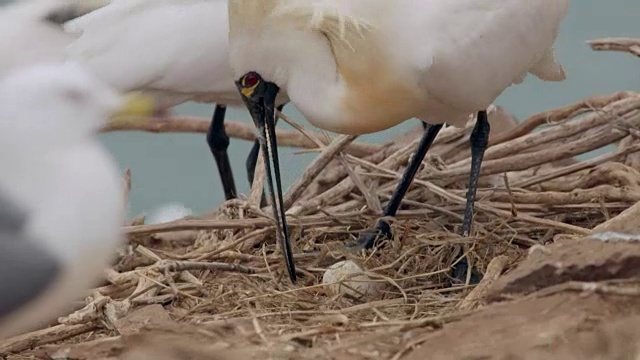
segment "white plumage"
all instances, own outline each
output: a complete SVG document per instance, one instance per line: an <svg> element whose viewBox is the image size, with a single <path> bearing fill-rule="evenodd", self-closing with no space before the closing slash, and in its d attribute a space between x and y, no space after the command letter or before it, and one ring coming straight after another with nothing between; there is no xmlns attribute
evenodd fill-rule
<svg viewBox="0 0 640 360"><path fill-rule="evenodd" d="M112 259L115 249L122 240L121 228L124 218L124 208L119 170L113 159L97 139L97 130L103 126L110 117L129 104L124 98L81 66L69 62L55 65L40 65L14 71L4 77L0 85L0 194L12 201L24 214L24 226L13 228L9 221L0 228L0 242L4 250L0 253L3 279L0 283L3 299L0 320L0 336L7 336L42 325L68 310L71 302L92 286ZM37 248L37 252L29 254L22 262L14 258L27 247ZM33 261L32 268L22 269L28 261ZM10 301L11 296L18 297Z"/></svg>
<svg viewBox="0 0 640 360"><path fill-rule="evenodd" d="M163 205L153 210L150 214L145 217L145 224L159 224L173 221L178 220L193 214L193 211L180 203L175 203L171 202Z"/></svg>
<svg viewBox="0 0 640 360"><path fill-rule="evenodd" d="M4 73L18 67L23 67L42 62L64 61L65 57L65 47L73 41L74 37L64 32L60 22L79 16L103 5L103 1L97 0L19 0L0 8L0 49L3 54L0 58L0 76Z"/></svg>
<svg viewBox="0 0 640 360"><path fill-rule="evenodd" d="M229 140L224 128L226 106L240 106L242 101L235 87L228 54L228 0L113 0L109 5L65 24L66 31L78 37L68 48L69 59L82 62L89 67L104 81L122 91L138 90L153 96L162 107L169 108L187 101L216 102L216 107L207 136L207 141L218 166L226 198L235 198L237 194L227 151ZM251 183L258 151L257 142L247 160L247 171Z"/></svg>
<svg viewBox="0 0 640 360"><path fill-rule="evenodd" d="M413 117L419 118L429 123L445 123L462 127L472 113L485 109L511 84L520 82L529 71L544 80L564 80L564 71L556 61L552 47L561 21L567 10L569 0L543 0L532 2L517 0L400 0L396 1L380 0L265 0L261 8L250 0L231 0L230 56L236 79L248 72L255 71L267 81L275 82L312 124L318 127L339 133L360 134L381 131Z"/></svg>
<svg viewBox="0 0 640 360"><path fill-rule="evenodd" d="M243 103L234 86L228 55L228 21L226 0L113 0L111 4L68 23L65 27L67 31L80 37L67 49L71 59L82 62L91 68L98 76L111 85L122 90L144 90L158 97L161 103L169 107L191 100L238 106Z"/></svg>

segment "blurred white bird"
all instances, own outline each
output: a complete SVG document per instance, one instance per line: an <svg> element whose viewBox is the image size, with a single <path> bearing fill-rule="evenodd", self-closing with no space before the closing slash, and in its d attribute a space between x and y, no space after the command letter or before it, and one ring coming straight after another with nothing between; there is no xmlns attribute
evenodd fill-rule
<svg viewBox="0 0 640 360"><path fill-rule="evenodd" d="M65 33L62 26L65 22L94 10L105 4L107 0L20 0L9 4L0 8L0 51L3 55L0 59L0 76L9 71L18 67L23 67L39 63L61 61L65 60L65 49L76 37Z"/></svg>
<svg viewBox="0 0 640 360"><path fill-rule="evenodd" d="M273 100L284 93L313 125L330 131L347 134L363 134L384 130L411 118L418 118L429 124L418 149L384 212L384 216L394 216L424 156L444 123L454 126L464 126L472 114L477 113L477 121L471 136L472 162L462 235L469 236L478 176L489 133L486 109L509 85L521 82L529 72L544 80L559 81L565 78L562 66L556 62L552 46L568 7L568 0L395 0L230 0L230 57L238 88L264 137L270 140L269 148L275 150ZM380 233L392 237L389 225L380 219L374 231L362 233L358 243L366 248L372 247ZM283 249L290 251L284 210L280 209L273 214L281 220ZM454 279L466 275L468 266L466 256L454 268ZM292 260L288 270L293 270Z"/></svg>
<svg viewBox="0 0 640 360"><path fill-rule="evenodd" d="M178 203L167 203L158 208L154 209L146 218L145 223L148 224L159 224L173 221L178 220L193 214L192 210L184 206L184 204Z"/></svg>
<svg viewBox="0 0 640 360"><path fill-rule="evenodd" d="M65 24L66 31L80 37L68 49L68 54L71 59L82 62L96 72L101 79L122 91L140 90L155 97L161 105L167 108L189 101L217 103L207 135L207 142L215 160L221 177L226 199L236 198L237 192L227 151L229 139L224 127L226 106L241 106L242 101L235 87L229 62L228 45L228 19L227 0L113 0L111 4ZM246 165L250 184L252 181L260 144L256 141L248 157Z"/></svg>
<svg viewBox="0 0 640 360"><path fill-rule="evenodd" d="M0 337L11 336L45 324L69 309L71 301L80 296L99 279L123 238L121 229L124 219L124 208L119 170L113 159L97 139L97 132L112 115L149 115L154 109L147 108L148 102L138 103L139 97L125 98L103 83L87 69L71 63L61 63L54 65L39 65L17 70L6 75L0 82L0 191L0 295Z"/></svg>

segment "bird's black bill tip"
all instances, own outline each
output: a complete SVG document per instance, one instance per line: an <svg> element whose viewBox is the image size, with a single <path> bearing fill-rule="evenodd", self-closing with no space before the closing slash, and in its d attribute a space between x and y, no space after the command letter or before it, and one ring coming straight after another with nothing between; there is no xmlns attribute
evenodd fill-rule
<svg viewBox="0 0 640 360"><path fill-rule="evenodd" d="M285 213L278 152L275 129L275 110L272 104L265 104L265 112L264 125L262 129L261 144L264 156L265 170L267 177L267 183L274 216L277 224L277 236L281 246L284 256L287 270L291 282L295 284L297 280L295 267ZM273 174L272 172L271 165L273 165Z"/></svg>

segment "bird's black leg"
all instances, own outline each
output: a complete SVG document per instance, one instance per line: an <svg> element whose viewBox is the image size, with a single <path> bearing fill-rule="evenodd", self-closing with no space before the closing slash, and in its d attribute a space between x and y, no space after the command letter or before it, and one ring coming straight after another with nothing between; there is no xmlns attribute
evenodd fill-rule
<svg viewBox="0 0 640 360"><path fill-rule="evenodd" d="M237 197L237 193L233 175L227 150L229 145L229 138L226 132L224 124L226 109L226 105L216 105L212 120L206 136L207 142L218 168L222 182L226 200L232 199Z"/></svg>
<svg viewBox="0 0 640 360"><path fill-rule="evenodd" d="M472 157L470 175L467 195L467 199L462 227L462 236L466 237L470 235L472 223L474 206L480 172L480 169L489 138L490 128L486 111L479 111L477 117L477 121L470 137L470 141ZM465 282L467 272L469 267L469 263L467 257L463 257L452 269L452 277L456 280ZM472 271L470 282L475 283L479 282L480 276L476 273ZM464 251L461 249L457 256L458 257L463 255Z"/></svg>
<svg viewBox="0 0 640 360"><path fill-rule="evenodd" d="M258 156L260 148L260 142L256 139L250 152L246 160L246 169L250 186L253 184L255 174L255 170L257 163ZM265 194L263 192L261 199L261 207L267 206ZM284 105L281 105L277 107L278 112L282 112ZM276 125L278 119L276 117Z"/></svg>
<svg viewBox="0 0 640 360"><path fill-rule="evenodd" d="M442 127L442 124L432 125L428 124L425 128L425 131L416 151L413 156L391 198L384 211L384 217L391 217L395 216L403 198L408 190L426 154L436 137ZM391 232L390 225L383 219L379 219L376 224L375 228L361 233L357 242L353 247L368 249L373 247L377 242L380 235L384 235L386 238L391 239Z"/></svg>
<svg viewBox="0 0 640 360"><path fill-rule="evenodd" d="M246 169L250 187L253 183L255 173L255 169L257 164L257 160L260 148L260 142L256 139L246 160Z"/></svg>

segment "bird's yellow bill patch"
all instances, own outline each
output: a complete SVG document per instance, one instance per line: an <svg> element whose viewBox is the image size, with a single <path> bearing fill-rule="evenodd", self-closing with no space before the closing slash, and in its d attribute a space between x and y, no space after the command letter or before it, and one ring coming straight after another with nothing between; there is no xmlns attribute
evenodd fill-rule
<svg viewBox="0 0 640 360"><path fill-rule="evenodd" d="M156 101L152 97L136 92L125 94L125 101L121 107L114 115L114 117L141 117L152 116L157 112Z"/></svg>
<svg viewBox="0 0 640 360"><path fill-rule="evenodd" d="M249 98L252 96L257 86L256 84L256 86L244 88L241 89L241 92L244 97Z"/></svg>
<svg viewBox="0 0 640 360"><path fill-rule="evenodd" d="M243 94L241 95L247 98L247 99L251 97L258 86L259 83L249 87L244 87L239 91Z"/></svg>

